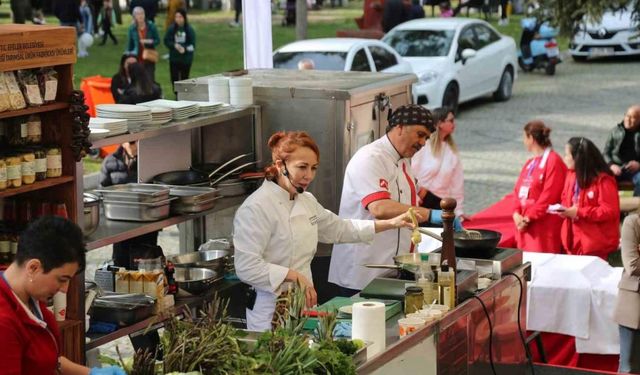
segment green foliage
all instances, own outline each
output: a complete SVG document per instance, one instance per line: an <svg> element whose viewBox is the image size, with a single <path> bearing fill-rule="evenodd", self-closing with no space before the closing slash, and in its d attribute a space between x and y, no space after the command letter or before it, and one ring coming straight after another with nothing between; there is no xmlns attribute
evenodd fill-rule
<svg viewBox="0 0 640 375"><path fill-rule="evenodd" d="M540 7L535 14L539 19L549 19L560 28L561 32L566 35L571 35L581 22L585 16L595 21L599 21L606 10L611 9L617 9L629 5L631 11L633 10L635 19L640 20L640 0L579 0L539 0Z"/></svg>
<svg viewBox="0 0 640 375"><path fill-rule="evenodd" d="M314 374L341 375L354 375L356 371L355 365L350 355L343 353L335 343L329 341L321 344L315 351L315 356L317 360L317 364L314 370Z"/></svg>

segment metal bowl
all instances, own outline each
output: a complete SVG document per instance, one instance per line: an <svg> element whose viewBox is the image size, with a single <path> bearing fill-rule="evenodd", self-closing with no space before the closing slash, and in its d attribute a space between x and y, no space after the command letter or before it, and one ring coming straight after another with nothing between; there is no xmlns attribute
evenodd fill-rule
<svg viewBox="0 0 640 375"><path fill-rule="evenodd" d="M100 199L97 195L89 193L84 193L83 196L84 207L83 210L84 216L83 232L85 236L91 235L97 228L99 224L100 214Z"/></svg>
<svg viewBox="0 0 640 375"><path fill-rule="evenodd" d="M226 258L229 256L230 252L226 250L209 250L207 251L197 251L171 257L169 260L178 268L198 267L210 269L221 274L224 272L224 268L226 264Z"/></svg>
<svg viewBox="0 0 640 375"><path fill-rule="evenodd" d="M192 294L200 294L210 289L210 288L214 283L222 278L222 275L210 269L204 268L175 268L174 278L179 288L184 290Z"/></svg>

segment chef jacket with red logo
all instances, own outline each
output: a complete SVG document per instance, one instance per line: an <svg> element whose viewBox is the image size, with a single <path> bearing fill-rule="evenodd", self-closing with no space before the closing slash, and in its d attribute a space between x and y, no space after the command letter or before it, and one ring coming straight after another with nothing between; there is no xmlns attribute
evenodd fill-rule
<svg viewBox="0 0 640 375"><path fill-rule="evenodd" d="M345 173L339 213L341 218L375 220L367 208L370 203L380 200L391 199L407 205L418 206L416 181L411 171L410 158L402 158L386 135L359 149L348 163ZM393 257L413 251L414 247L411 241L411 231L405 227L401 229L389 230L375 234L373 244L368 245L360 243L334 245L329 272L329 281L346 288L360 290L386 270L365 268L363 264L394 264Z"/></svg>
<svg viewBox="0 0 640 375"><path fill-rule="evenodd" d="M576 176L575 171L569 171L564 185L561 204L568 208L573 206L574 196L577 190L577 200L576 204L578 208L576 219L565 218L563 222L561 235L563 248L568 254L577 255L587 255L598 256L607 261L607 256L618 248L620 236L619 227L620 208L616 181L614 177L602 172L587 189L576 189Z"/></svg>
<svg viewBox="0 0 640 375"><path fill-rule="evenodd" d="M45 304L37 303L42 317L42 321L34 316L23 303L19 301L4 279L0 277L0 330L2 337L0 341L0 350L2 361L0 373L4 375L22 375L27 374L50 375L57 374L56 370L58 362L60 342L58 327L53 314L47 309Z"/></svg>
<svg viewBox="0 0 640 375"><path fill-rule="evenodd" d="M523 231L516 231L516 241L518 249L535 252L556 253L561 253L560 228L563 220L557 215L547 213L548 205L559 203L567 169L561 157L551 148L547 148L543 155L529 159L525 164L514 187L513 202L513 211L529 218L530 222Z"/></svg>

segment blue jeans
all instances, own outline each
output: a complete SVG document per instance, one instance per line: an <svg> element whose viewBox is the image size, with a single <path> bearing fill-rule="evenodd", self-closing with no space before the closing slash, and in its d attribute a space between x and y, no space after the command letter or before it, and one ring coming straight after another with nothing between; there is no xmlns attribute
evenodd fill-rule
<svg viewBox="0 0 640 375"><path fill-rule="evenodd" d="M620 342L620 353L619 372L623 373L640 374L640 330L632 329L621 325L619 326Z"/></svg>
<svg viewBox="0 0 640 375"><path fill-rule="evenodd" d="M633 196L640 196L640 172L632 173L631 173L624 170L623 171L620 176L616 177L618 181L629 181L633 182L634 186L634 191Z"/></svg>

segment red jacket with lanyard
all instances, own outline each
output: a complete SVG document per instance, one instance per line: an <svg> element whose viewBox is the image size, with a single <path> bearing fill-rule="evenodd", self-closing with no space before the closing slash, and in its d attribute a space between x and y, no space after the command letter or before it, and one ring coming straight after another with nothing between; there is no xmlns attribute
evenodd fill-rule
<svg viewBox="0 0 640 375"><path fill-rule="evenodd" d="M576 175L574 171L569 171L564 186L562 197L562 205L568 208L573 206L575 201L578 208L576 219L565 218L562 227L562 239L563 249L569 254L598 256L607 261L607 256L618 248L620 236L619 227L620 208L616 181L614 177L602 172L587 189L578 189L576 183Z"/></svg>
<svg viewBox="0 0 640 375"><path fill-rule="evenodd" d="M560 199L567 169L561 157L551 148L547 148L544 154L530 159L525 164L515 185L513 199L513 212L517 212L524 216L529 218L530 222L524 230L516 232L516 240L518 249L529 251L551 253L560 253L561 248L560 233L561 220L557 215L553 215L546 212L549 205L557 203Z"/></svg>
<svg viewBox="0 0 640 375"><path fill-rule="evenodd" d="M57 374L60 340L57 324L53 314L47 309L45 304L39 303L40 311L43 316L40 322L36 321L33 316L29 316L22 305L8 285L3 274L0 278L0 350L2 360L0 372L4 375L50 375Z"/></svg>

